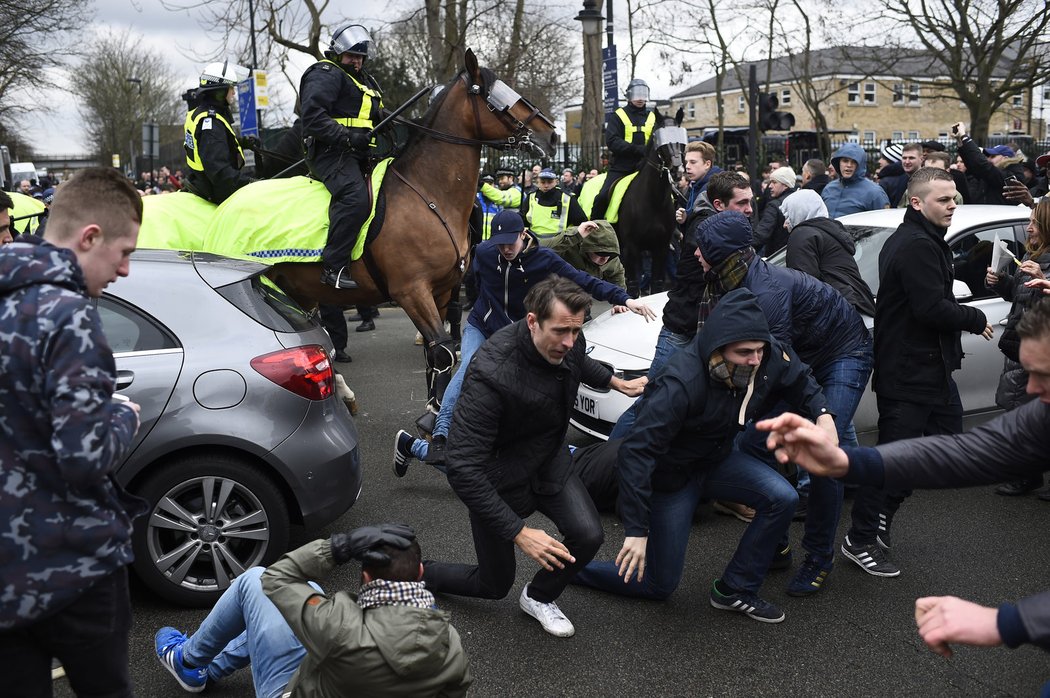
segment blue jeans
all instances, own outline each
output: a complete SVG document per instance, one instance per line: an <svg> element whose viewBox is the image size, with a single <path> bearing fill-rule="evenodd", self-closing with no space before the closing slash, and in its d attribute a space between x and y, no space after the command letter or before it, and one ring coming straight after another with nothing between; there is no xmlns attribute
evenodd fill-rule
<svg viewBox="0 0 1050 698"><path fill-rule="evenodd" d="M815 380L821 387L829 409L835 416L835 423L840 445L856 446L857 442L852 420L863 394L873 367L873 348L870 337L854 351L812 369ZM841 482L832 478L810 476L809 503L802 543L803 549L813 556L830 561L834 554L836 533L843 503L843 488ZM773 462L773 456L765 448L766 433L756 431L752 422L742 436L742 449L769 462ZM781 404L774 414L781 412L787 406Z"/></svg>
<svg viewBox="0 0 1050 698"><path fill-rule="evenodd" d="M237 577L223 594L199 628L183 645L183 657L188 663L200 667L207 666L209 679L217 680L251 664L255 694L262 698L273 698L281 695L307 653L274 604L265 596L261 584L262 567L253 567Z"/></svg>
<svg viewBox="0 0 1050 698"><path fill-rule="evenodd" d="M675 591L681 579L694 512L701 498L705 497L743 503L755 509L755 517L745 530L736 550L720 578L733 590L758 593L778 544L786 534L797 504L797 494L791 484L762 461L735 450L724 461L710 470L694 473L682 489L672 492L653 492L650 501L650 524L646 550L646 567L643 582L635 578L625 584L614 561L591 562L575 578L576 583L623 595L653 599L665 599Z"/></svg>
<svg viewBox="0 0 1050 698"><path fill-rule="evenodd" d="M659 370L675 352L691 343L695 338L675 333L664 327L660 331L655 349L654 357L646 377L651 381ZM645 396L640 396L632 404L619 418L610 434L609 439L623 438L634 424L638 405Z"/></svg>
<svg viewBox="0 0 1050 698"><path fill-rule="evenodd" d="M455 374L446 388L443 396L439 413L435 421L433 436L447 436L451 421L454 407L462 388L466 370L473 356L487 339L483 332L467 321L463 329L460 346L460 361ZM420 439L416 439L411 446L411 451L416 458L423 460L427 458L429 451L429 445L427 441ZM435 466L444 473L446 469L439 464Z"/></svg>

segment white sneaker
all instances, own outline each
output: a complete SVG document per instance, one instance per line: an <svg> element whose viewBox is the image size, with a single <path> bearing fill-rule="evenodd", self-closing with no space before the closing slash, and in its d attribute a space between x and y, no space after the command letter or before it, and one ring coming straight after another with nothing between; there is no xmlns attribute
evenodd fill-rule
<svg viewBox="0 0 1050 698"><path fill-rule="evenodd" d="M555 603L542 603L527 596L528 584L523 589L519 601L520 608L527 614L538 620L546 632L557 637L570 637L574 635L576 629Z"/></svg>

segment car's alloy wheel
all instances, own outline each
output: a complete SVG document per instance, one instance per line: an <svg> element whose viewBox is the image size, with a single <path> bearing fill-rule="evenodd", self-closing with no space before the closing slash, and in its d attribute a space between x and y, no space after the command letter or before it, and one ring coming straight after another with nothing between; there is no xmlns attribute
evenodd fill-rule
<svg viewBox="0 0 1050 698"><path fill-rule="evenodd" d="M224 457L193 457L164 465L162 470L150 478L137 492L151 504L149 512L135 523L135 567L143 581L164 598L186 605L209 605L228 587L235 577L253 566L269 564L286 550L289 531L289 517L284 500L269 479L249 465Z"/></svg>

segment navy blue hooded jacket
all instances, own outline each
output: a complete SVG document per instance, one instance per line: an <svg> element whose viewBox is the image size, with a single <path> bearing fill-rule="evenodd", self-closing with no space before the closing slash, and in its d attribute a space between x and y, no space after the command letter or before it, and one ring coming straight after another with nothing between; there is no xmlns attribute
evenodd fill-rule
<svg viewBox="0 0 1050 698"><path fill-rule="evenodd" d="M826 185L821 194L827 208L829 218L836 218L848 214L890 207L890 201L885 191L878 184L866 179L867 154L858 144L846 143L833 154L831 162L836 171L841 173L840 162L843 157L857 161L857 168L853 175L847 179L840 176Z"/></svg>
<svg viewBox="0 0 1050 698"><path fill-rule="evenodd" d="M768 322L753 293L743 288L725 294L691 343L674 353L645 389L645 398L639 401L637 419L619 449L619 500L626 537L648 536L652 491L674 492L685 486L696 471L717 466L731 453L735 437L747 421L768 412L779 400L786 400L798 413L813 419L827 413L826 402L808 367L786 346L770 336ZM763 358L746 390L733 389L709 374L709 360L715 351L737 341L762 341L768 343Z"/></svg>
<svg viewBox="0 0 1050 698"><path fill-rule="evenodd" d="M742 285L754 293L767 318L772 335L795 350L803 361L815 368L854 351L870 337L860 314L833 287L802 272L772 265L756 256L751 263ZM748 218L737 211L724 211L707 219L698 229L698 243L705 260L714 268L732 253L752 244L752 230Z"/></svg>

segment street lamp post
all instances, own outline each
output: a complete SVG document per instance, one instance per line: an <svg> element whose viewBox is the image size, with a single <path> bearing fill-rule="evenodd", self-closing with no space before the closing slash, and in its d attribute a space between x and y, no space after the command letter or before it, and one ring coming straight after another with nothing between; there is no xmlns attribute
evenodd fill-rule
<svg viewBox="0 0 1050 698"><path fill-rule="evenodd" d="M574 19L581 22L583 34L583 53L584 95L582 109L581 140L581 155L585 153L595 157L592 166L597 166L600 154L604 112L602 97L601 25L604 18L598 8L601 0L583 0L583 8Z"/></svg>

